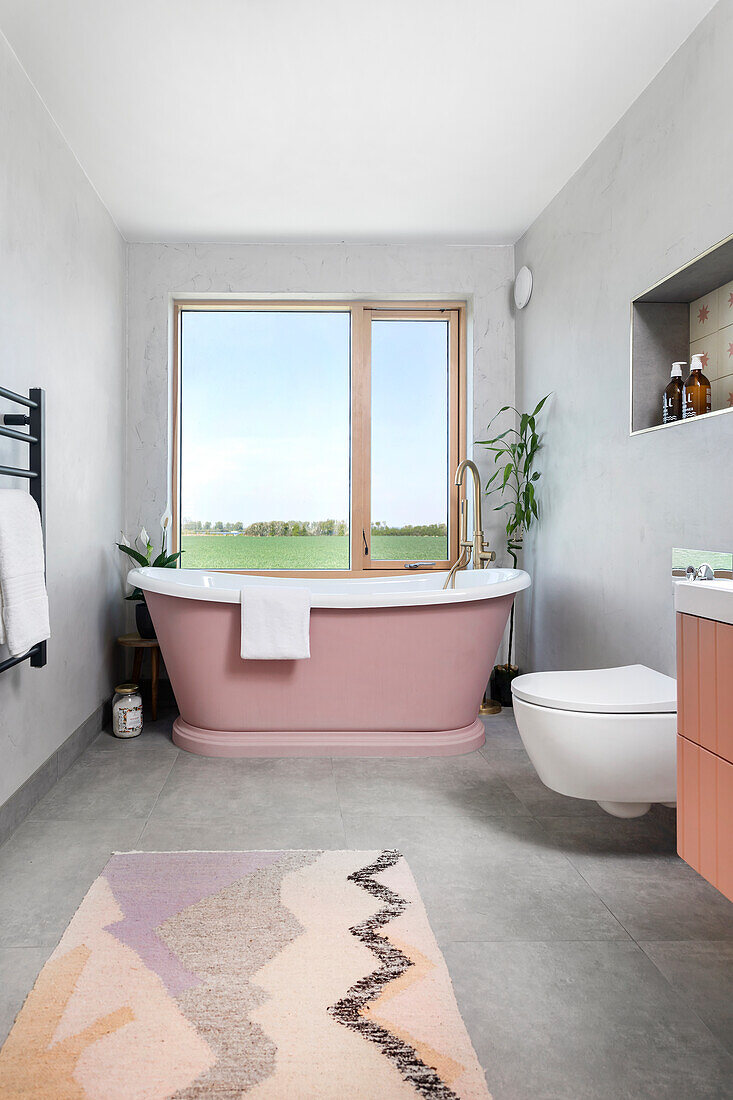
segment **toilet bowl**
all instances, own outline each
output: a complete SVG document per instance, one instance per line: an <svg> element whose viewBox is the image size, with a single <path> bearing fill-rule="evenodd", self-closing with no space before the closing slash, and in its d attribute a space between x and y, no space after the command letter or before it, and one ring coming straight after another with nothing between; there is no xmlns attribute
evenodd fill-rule
<svg viewBox="0 0 733 1100"><path fill-rule="evenodd" d="M610 814L620 817L637 817L647 812L654 801L670 806L676 805L676 680L641 665L596 670L534 673L517 677L512 684L515 721L526 750L543 784L563 795L595 801Z"/></svg>

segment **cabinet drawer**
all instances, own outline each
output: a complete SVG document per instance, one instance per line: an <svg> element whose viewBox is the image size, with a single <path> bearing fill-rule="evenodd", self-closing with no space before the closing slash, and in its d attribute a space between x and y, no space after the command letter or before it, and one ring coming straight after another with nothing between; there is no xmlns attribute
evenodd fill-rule
<svg viewBox="0 0 733 1100"><path fill-rule="evenodd" d="M725 760L733 761L733 625L722 623L685 614L677 614L678 706L678 732L690 741L697 743Z"/></svg>
<svg viewBox="0 0 733 1100"><path fill-rule="evenodd" d="M733 765L683 737L678 736L678 852L680 856L731 900L733 900Z"/></svg>

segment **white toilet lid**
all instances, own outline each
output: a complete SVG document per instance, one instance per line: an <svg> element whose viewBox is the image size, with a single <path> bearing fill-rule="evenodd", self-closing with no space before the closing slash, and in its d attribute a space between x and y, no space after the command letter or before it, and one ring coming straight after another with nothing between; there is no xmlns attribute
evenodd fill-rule
<svg viewBox="0 0 733 1100"><path fill-rule="evenodd" d="M676 712L676 680L642 665L632 665L622 667L581 671L559 671L532 673L517 677L512 683L512 692L519 699L540 706L563 710L593 713L665 713Z"/></svg>

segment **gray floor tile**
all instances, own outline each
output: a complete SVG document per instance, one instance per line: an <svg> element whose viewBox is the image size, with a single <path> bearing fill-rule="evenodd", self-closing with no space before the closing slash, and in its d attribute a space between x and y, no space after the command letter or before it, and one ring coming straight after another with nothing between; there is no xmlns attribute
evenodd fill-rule
<svg viewBox="0 0 733 1100"><path fill-rule="evenodd" d="M295 758L211 759L184 753L178 756L161 792L152 814L152 821L185 821L211 824L256 815L263 820L278 820L283 813L304 815L335 810L338 806L332 766L329 758Z"/></svg>
<svg viewBox="0 0 733 1100"><path fill-rule="evenodd" d="M536 821L529 815L494 815L473 807L466 809L449 803L436 806L432 811L418 814L403 811L400 803L383 801L369 810L355 811L341 808L349 848L397 847L408 856L423 855L441 864L472 854L488 854L492 860L520 861L530 854L547 854L559 863L566 862L564 855L557 847L548 846L545 835Z"/></svg>
<svg viewBox="0 0 733 1100"><path fill-rule="evenodd" d="M144 722L143 732L137 737L126 739L115 737L110 729L103 730L88 749L89 753L95 753L101 751L109 751L131 753L152 750L160 753L167 752L175 756L181 751L173 744L171 734L173 722L178 712L169 710L154 722L150 719Z"/></svg>
<svg viewBox="0 0 733 1100"><path fill-rule="evenodd" d="M47 950L38 948L0 948L0 1045L4 1042L25 999L47 957Z"/></svg>
<svg viewBox="0 0 733 1100"><path fill-rule="evenodd" d="M499 716L483 718L485 737L484 745L478 750L488 759L509 761L517 757L527 759L526 753L517 728L512 711L504 710Z"/></svg>
<svg viewBox="0 0 733 1100"><path fill-rule="evenodd" d="M56 820L27 820L0 849L0 947L55 946L93 880L101 871L113 850L134 850L142 828L142 822L126 819L112 819L102 815L95 822Z"/></svg>
<svg viewBox="0 0 733 1100"><path fill-rule="evenodd" d="M29 820L48 820L53 819L82 820L95 823L108 817L127 817L139 819L142 825L153 806L169 773L175 758L167 755L159 757L149 753L95 751L91 746L81 758L32 811Z"/></svg>
<svg viewBox="0 0 733 1100"><path fill-rule="evenodd" d="M293 815L285 809L277 819L267 821L255 815L226 823L210 824L156 820L148 822L137 845L141 850L174 851L179 850L269 850L292 849L346 849L343 823L339 811L322 811L307 815Z"/></svg>
<svg viewBox="0 0 733 1100"><path fill-rule="evenodd" d="M707 942L642 942L640 945L673 987L696 1012L722 1044L733 1054L733 943Z"/></svg>
<svg viewBox="0 0 733 1100"><path fill-rule="evenodd" d="M606 853L602 855L572 854L569 858L588 883L635 940L733 940L733 905L678 857L631 853L626 855Z"/></svg>
<svg viewBox="0 0 733 1100"><path fill-rule="evenodd" d="M564 817L557 815L536 815L547 835L548 843L570 856L637 856L646 855L662 857L676 854L676 837L674 825L675 812L653 807L646 815L633 819L619 819L602 811L600 816L585 817L580 821L577 814Z"/></svg>
<svg viewBox="0 0 733 1100"><path fill-rule="evenodd" d="M627 939L625 931L561 853L546 851L541 843L541 829L529 818L474 817L460 821L460 814L412 816L353 814L343 813L348 848L396 847L404 853L415 874L438 941L486 939Z"/></svg>
<svg viewBox="0 0 733 1100"><path fill-rule="evenodd" d="M635 944L625 943L455 943L446 946L445 953L462 1013L487 1076L488 1086L496 1100L730 1100L733 1061L694 1013L682 1006L667 982Z"/></svg>
<svg viewBox="0 0 733 1100"><path fill-rule="evenodd" d="M535 816L579 816L600 818L607 815L595 801L564 796L548 788L539 778L528 756L524 761L520 758L511 762L498 764L497 771L522 804Z"/></svg>
<svg viewBox="0 0 733 1100"><path fill-rule="evenodd" d="M595 801L569 798L551 790L542 783L524 748L511 711L504 710L500 716L484 719L487 740L480 751L491 767L504 781L526 808L533 814L541 816L599 816L604 813Z"/></svg>
<svg viewBox="0 0 733 1100"><path fill-rule="evenodd" d="M482 755L477 752L468 755L442 758L400 759L334 759L334 769L342 810L350 812L371 811L376 812L383 807L391 807L403 814L417 814L434 813L446 807L499 815L526 815L527 811L498 774L492 770Z"/></svg>

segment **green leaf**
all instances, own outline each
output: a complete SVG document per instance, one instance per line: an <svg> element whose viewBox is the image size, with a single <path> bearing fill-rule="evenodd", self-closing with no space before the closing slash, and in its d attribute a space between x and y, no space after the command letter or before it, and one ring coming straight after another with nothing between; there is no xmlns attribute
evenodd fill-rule
<svg viewBox="0 0 733 1100"><path fill-rule="evenodd" d="M483 445L495 445L499 443L511 434L518 434L514 427L510 427L503 432L489 439L485 440L477 441Z"/></svg>
<svg viewBox="0 0 733 1100"><path fill-rule="evenodd" d="M547 394L537 405L533 411L532 416L536 417L537 415L543 407L545 403L549 398L552 394Z"/></svg>
<svg viewBox="0 0 733 1100"><path fill-rule="evenodd" d="M489 422L488 427L490 427L493 422L496 418L502 414L507 411L513 411L517 415L519 415L518 410L514 406L510 405L505 405L498 410L494 415Z"/></svg>
<svg viewBox="0 0 733 1100"><path fill-rule="evenodd" d="M120 543L116 544L120 550L135 560L140 565L145 568L148 564L148 560L138 551L133 548Z"/></svg>

